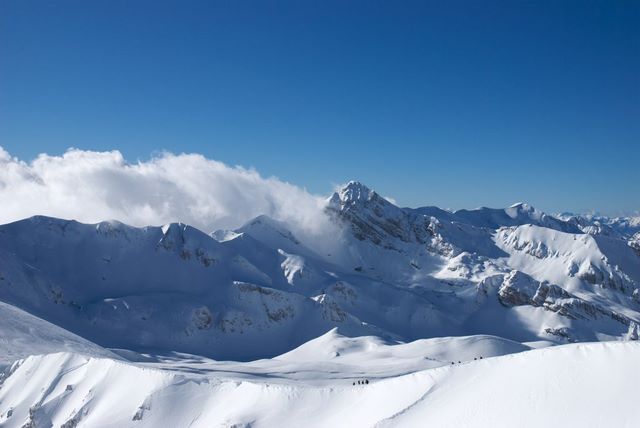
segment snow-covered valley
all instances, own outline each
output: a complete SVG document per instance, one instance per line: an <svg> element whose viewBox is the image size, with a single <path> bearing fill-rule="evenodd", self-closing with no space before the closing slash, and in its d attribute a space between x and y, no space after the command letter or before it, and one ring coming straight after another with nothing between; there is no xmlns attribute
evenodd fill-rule
<svg viewBox="0 0 640 428"><path fill-rule="evenodd" d="M112 221L92 224L39 216L0 226L0 426L115 426L504 426L637 426L635 390L639 381L640 267L640 221L636 218L613 218L546 214L524 203L507 208L447 211L434 207L400 208L358 182L350 182L330 197L324 209L328 226L322 237L297 236L286 224L261 215L235 230L202 231L180 223L139 228Z"/></svg>

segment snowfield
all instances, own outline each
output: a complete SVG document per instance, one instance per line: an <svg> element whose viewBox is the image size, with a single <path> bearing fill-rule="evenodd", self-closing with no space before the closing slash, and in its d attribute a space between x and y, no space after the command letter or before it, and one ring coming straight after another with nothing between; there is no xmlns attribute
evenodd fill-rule
<svg viewBox="0 0 640 428"><path fill-rule="evenodd" d="M325 201L326 234L316 239L296 237L285 224L261 215L238 229L204 232L180 223L139 228L112 221L90 224L39 216L0 226L0 427L130 427L435 426L440 427L639 426L636 395L640 374L640 219L546 214L522 202L505 209L482 208L452 212L433 207L400 208L360 183L350 182Z"/></svg>
<svg viewBox="0 0 640 428"><path fill-rule="evenodd" d="M324 366L323 362L307 362L319 379L326 372L333 380L320 384L275 373L253 373L252 363L244 363L247 372L241 376L235 371L228 373L216 365L200 368L194 362L161 368L149 363L131 363L70 353L61 353L29 357L12 365L0 390L0 422L7 427L39 426L136 427L209 427L213 426L290 427L363 426L514 427L565 426L598 427L606 426L637 427L636 390L639 381L640 343L611 342L565 345L426 369L400 374L393 371L386 377L384 368L398 366L404 358L402 349L388 349L384 361L368 361L368 351L359 349L357 357L364 365L360 379L368 378L368 385L353 385L353 372L335 372L338 365ZM452 344L448 352L464 351L465 342ZM419 345L425 354L432 355L429 342ZM369 369L376 372L376 377L368 376ZM434 346L441 352L443 341ZM244 366L238 363L233 370L239 370Z"/></svg>

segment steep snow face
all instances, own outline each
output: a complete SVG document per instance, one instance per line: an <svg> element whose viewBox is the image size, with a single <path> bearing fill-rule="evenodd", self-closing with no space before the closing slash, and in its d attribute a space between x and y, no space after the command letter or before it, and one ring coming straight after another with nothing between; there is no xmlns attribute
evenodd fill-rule
<svg viewBox="0 0 640 428"><path fill-rule="evenodd" d="M497 245L510 255L509 265L534 275L538 279L558 283L565 283L567 288L571 291L582 289L593 289L594 286L616 290L629 295L635 288L640 277L633 278L621 270L619 265L610 263L608 258L603 252L602 243L589 234L567 234L532 225L526 225L513 228L504 228L499 230L496 237ZM624 252L623 256L633 256L628 248L622 246L617 252ZM617 258L621 256L614 251L613 255ZM635 269L630 270L635 275Z"/></svg>
<svg viewBox="0 0 640 428"><path fill-rule="evenodd" d="M9 428L26 426L133 427L182 426L202 427L219 426L288 427L303 426L404 426L473 427L606 426L633 427L637 421L634 391L640 381L637 363L640 358L640 344L627 342L616 343L567 345L489 358L478 359L397 374L393 371L406 356L407 349L385 349L386 357L379 361L379 346L374 343L370 352L365 339L352 350L363 364L362 372L352 373L344 366L343 376L335 372L342 366L332 365L325 370L322 362L311 362L295 372L331 373L330 380L324 383L288 378L273 371L267 377L255 372L257 362L211 372L197 363L171 367L154 364L131 363L64 353L33 357L17 362L3 374L0 389L0 424ZM443 344L423 347L424 355L431 355L438 347L454 354L457 346L467 347L468 343L456 343L448 347ZM392 365L391 376L384 375L387 363ZM340 349L351 348L350 344L342 342ZM369 384L353 384L366 379ZM375 378L368 373L376 368Z"/></svg>
<svg viewBox="0 0 640 428"><path fill-rule="evenodd" d="M267 216L262 215L250 221L235 232L238 233L245 233L250 235L255 239L261 242L276 246L281 249L288 250L292 252L299 253L303 252L312 254L312 251L306 249L296 237L287 229L285 225L272 219Z"/></svg>
<svg viewBox="0 0 640 428"><path fill-rule="evenodd" d="M11 305L0 302L0 362L0 368L16 360L28 357L30 355L37 355L63 351L93 356L105 357L119 359L116 355L103 348L67 331L62 328L34 316Z"/></svg>

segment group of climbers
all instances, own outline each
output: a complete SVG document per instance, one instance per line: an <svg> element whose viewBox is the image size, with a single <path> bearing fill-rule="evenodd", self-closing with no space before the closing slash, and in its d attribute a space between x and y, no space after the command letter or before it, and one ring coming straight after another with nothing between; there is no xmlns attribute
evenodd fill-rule
<svg viewBox="0 0 640 428"><path fill-rule="evenodd" d="M483 359L483 356L479 356L481 357L474 357L474 360ZM452 360L451 365L454 365L455 363L455 361L453 361ZM456 362L459 364L461 364L461 361Z"/></svg>
<svg viewBox="0 0 640 428"><path fill-rule="evenodd" d="M366 379L365 380L361 380L353 381L352 385L354 386L359 385L368 385L370 380ZM480 357L474 357L474 361L475 360L483 359L483 356L478 356ZM452 365L456 364L455 361L452 361L451 363ZM461 360L456 363L461 364Z"/></svg>

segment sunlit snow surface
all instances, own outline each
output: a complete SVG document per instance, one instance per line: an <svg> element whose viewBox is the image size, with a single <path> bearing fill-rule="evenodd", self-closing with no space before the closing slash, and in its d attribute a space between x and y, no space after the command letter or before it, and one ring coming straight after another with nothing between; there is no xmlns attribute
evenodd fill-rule
<svg viewBox="0 0 640 428"><path fill-rule="evenodd" d="M68 352L29 357L15 363L5 371L0 390L0 424L5 427L40 426L119 427L209 427L214 426L289 427L364 426L513 427L566 426L595 427L604 426L637 427L636 392L639 379L640 344L633 342L614 342L564 345L534 350L520 344L489 336L430 339L407 344L385 344L372 337L348 338L332 331L290 352L273 359L244 363L221 362L185 355L159 357L126 355L143 362L132 362Z"/></svg>
<svg viewBox="0 0 640 428"><path fill-rule="evenodd" d="M328 199L325 214L330 227L317 241L296 237L285 224L261 215L237 230L206 233L181 223L139 228L112 221L93 224L37 216L0 227L0 427L367 427L371 426L462 427L561 427L640 426L636 410L640 363L640 219L573 216L553 217L523 203L504 209L484 208L451 212L432 207L413 209L397 207L360 183L351 182Z"/></svg>

